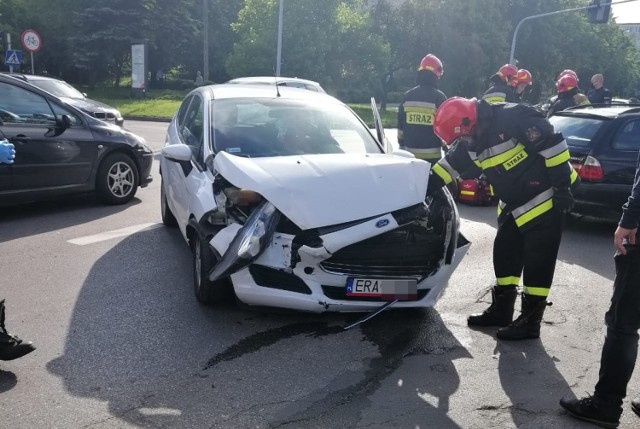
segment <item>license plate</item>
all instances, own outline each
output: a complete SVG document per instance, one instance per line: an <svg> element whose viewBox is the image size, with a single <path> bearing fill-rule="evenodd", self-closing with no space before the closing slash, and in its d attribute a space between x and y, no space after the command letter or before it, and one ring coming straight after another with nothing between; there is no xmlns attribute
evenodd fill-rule
<svg viewBox="0 0 640 429"><path fill-rule="evenodd" d="M417 279L389 279L361 278L349 277L347 281L346 291L346 295L352 297L361 297L378 298L381 300L400 300L405 301L417 299Z"/></svg>

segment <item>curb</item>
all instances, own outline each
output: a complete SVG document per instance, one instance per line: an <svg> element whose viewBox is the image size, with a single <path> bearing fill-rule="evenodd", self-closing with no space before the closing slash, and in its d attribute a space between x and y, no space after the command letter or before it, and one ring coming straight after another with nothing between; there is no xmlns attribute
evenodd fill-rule
<svg viewBox="0 0 640 429"><path fill-rule="evenodd" d="M124 120L148 121L157 122L163 122L170 123L172 118L151 117L145 116L123 116Z"/></svg>

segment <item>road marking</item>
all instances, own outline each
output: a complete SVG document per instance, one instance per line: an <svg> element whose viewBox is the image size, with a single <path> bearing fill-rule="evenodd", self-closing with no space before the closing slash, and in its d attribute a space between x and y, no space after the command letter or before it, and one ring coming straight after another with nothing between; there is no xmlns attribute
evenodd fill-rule
<svg viewBox="0 0 640 429"><path fill-rule="evenodd" d="M94 235L82 237L70 240L68 240L69 243L82 246L84 245L91 244L116 238L128 236L145 230L152 230L163 226L159 223L145 223L120 229L109 231Z"/></svg>

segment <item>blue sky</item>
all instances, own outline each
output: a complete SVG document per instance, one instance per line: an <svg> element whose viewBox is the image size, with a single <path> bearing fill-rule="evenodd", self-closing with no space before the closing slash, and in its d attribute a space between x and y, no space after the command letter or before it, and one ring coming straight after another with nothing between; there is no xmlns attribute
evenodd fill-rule
<svg viewBox="0 0 640 429"><path fill-rule="evenodd" d="M614 5L612 7L612 14L616 19L616 23L640 23L640 1L633 1L626 3L615 5L616 1L617 0L613 0Z"/></svg>

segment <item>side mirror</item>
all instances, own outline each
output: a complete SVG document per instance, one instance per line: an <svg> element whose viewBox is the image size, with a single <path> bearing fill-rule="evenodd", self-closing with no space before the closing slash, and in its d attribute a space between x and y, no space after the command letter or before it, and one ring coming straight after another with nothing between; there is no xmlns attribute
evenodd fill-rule
<svg viewBox="0 0 640 429"><path fill-rule="evenodd" d="M46 137L56 137L62 134L66 130L72 126L71 118L66 114L56 118L56 123L54 127L49 129L45 134Z"/></svg>
<svg viewBox="0 0 640 429"><path fill-rule="evenodd" d="M188 145L181 144L172 144L174 145L165 146L161 152L163 157L170 161L177 162L186 162L191 161L192 157L192 152Z"/></svg>

